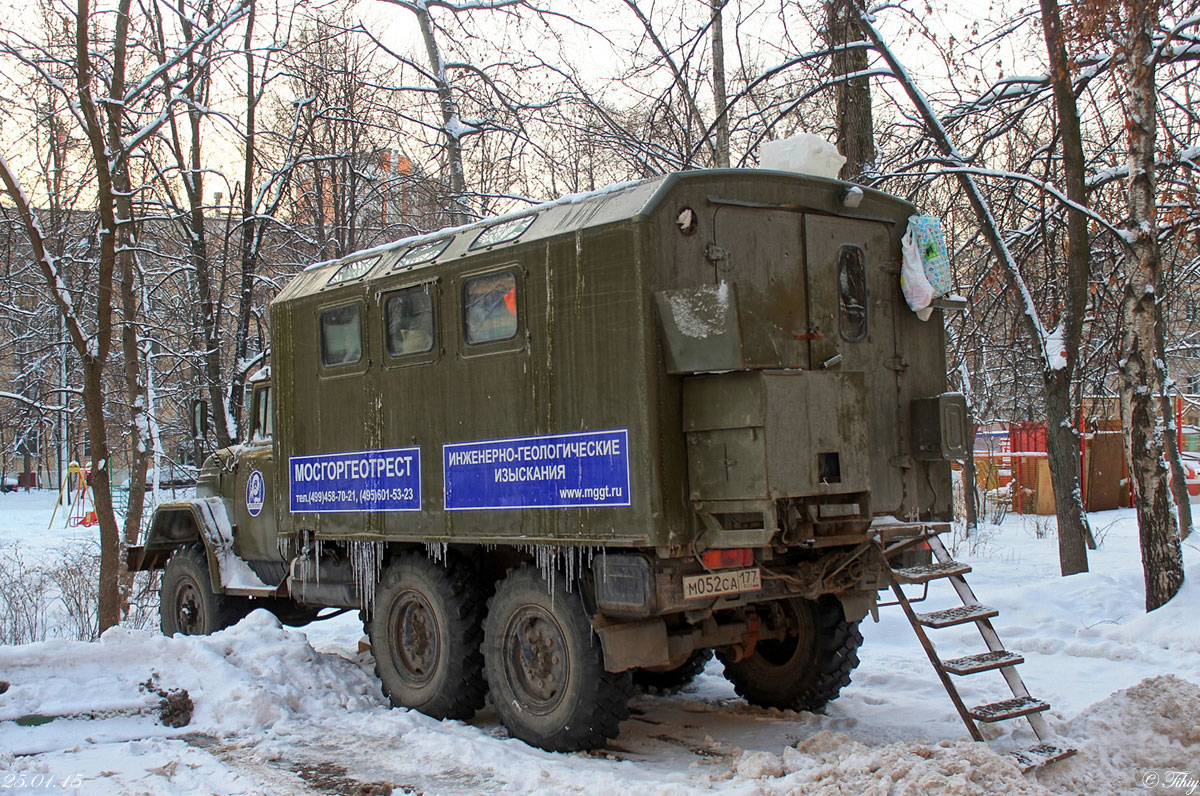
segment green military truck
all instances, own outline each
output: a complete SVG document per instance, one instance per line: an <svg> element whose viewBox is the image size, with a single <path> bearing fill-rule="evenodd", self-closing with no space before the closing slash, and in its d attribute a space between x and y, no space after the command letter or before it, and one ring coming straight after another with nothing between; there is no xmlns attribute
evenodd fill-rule
<svg viewBox="0 0 1200 796"><path fill-rule="evenodd" d="M468 719L490 698L510 734L548 750L593 749L616 735L634 682L666 687L686 683L715 652L738 693L755 705L816 710L837 696L857 662L858 622L875 608L889 546L952 519L951 460L966 453L965 404L947 389L942 323L920 321L902 299L900 240L915 209L900 199L837 181L771 171L717 170L672 174L559 200L487 221L402 241L306 269L272 302L271 368L254 382L248 442L213 454L201 469L196 498L158 506L143 545L130 553L134 569L163 568L162 627L166 633L213 633L258 606L300 625L328 608L361 611L384 692L393 703L441 718Z"/></svg>

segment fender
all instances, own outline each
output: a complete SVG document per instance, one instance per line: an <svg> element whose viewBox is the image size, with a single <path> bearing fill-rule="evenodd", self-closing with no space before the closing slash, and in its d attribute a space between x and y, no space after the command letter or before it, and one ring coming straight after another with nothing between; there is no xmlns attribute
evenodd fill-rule
<svg viewBox="0 0 1200 796"><path fill-rule="evenodd" d="M276 597L279 589L263 582L247 563L233 551L233 529L224 499L213 496L159 504L154 513L144 545L127 548L127 566L131 572L162 569L174 551L181 546L199 541L204 542L213 592L239 596Z"/></svg>

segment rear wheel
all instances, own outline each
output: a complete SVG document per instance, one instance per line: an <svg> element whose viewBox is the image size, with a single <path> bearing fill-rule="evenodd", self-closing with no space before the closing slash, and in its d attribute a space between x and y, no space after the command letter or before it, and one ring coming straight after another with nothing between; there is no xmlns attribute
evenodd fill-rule
<svg viewBox="0 0 1200 796"><path fill-rule="evenodd" d="M160 626L165 635L206 635L233 625L248 613L251 607L249 599L213 593L206 552L200 544L177 549L168 562L163 575L160 593Z"/></svg>
<svg viewBox="0 0 1200 796"><path fill-rule="evenodd" d="M718 657L725 666L725 676L734 686L736 692L754 705L784 709L818 711L839 695L841 689L850 684L850 673L859 663L857 650L862 641L857 622L846 621L840 600L828 595L816 601L792 599L780 602L768 622L785 624L790 632L781 640L760 641L751 655L737 663L718 653Z"/></svg>
<svg viewBox="0 0 1200 796"><path fill-rule="evenodd" d="M579 593L560 592L552 597L547 582L528 564L514 570L501 582L489 604L484 630L485 669L494 704L511 735L548 751L575 751L600 747L619 733L619 723L628 717L628 702L632 686L629 672L613 673L605 671L600 643L593 635L590 619Z"/></svg>
<svg viewBox="0 0 1200 796"><path fill-rule="evenodd" d="M684 663L677 667L663 671L656 671L645 669L637 669L633 671L633 685L647 689L653 689L664 692L672 692L689 685L704 669L708 662L713 656L712 650L707 649L695 650Z"/></svg>
<svg viewBox="0 0 1200 796"><path fill-rule="evenodd" d="M471 566L452 553L443 566L420 553L404 553L389 566L377 586L374 611L366 623L377 672L385 692L394 706L411 708L438 719L469 719L484 704L486 691L480 647L484 597Z"/></svg>

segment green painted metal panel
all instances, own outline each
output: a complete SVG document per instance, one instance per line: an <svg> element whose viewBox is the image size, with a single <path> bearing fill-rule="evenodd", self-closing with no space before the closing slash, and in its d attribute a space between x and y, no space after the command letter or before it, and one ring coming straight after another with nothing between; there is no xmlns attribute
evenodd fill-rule
<svg viewBox="0 0 1200 796"><path fill-rule="evenodd" d="M357 276L329 283L346 261L319 265L297 276L272 304L275 409L274 494L280 531L314 530L325 536L416 540L654 546L687 544L699 531L694 500L771 500L786 495L871 490L873 507L934 518L947 516L949 467L912 459L908 409L910 401L946 391L940 323L921 324L904 305L898 286L899 239L912 206L869 189L854 211L840 205L844 183L765 171L729 170L672 175L531 209L534 221L514 240L470 248L495 219L358 253L351 260L379 259ZM445 509L443 446L456 443L607 430L628 430L630 506L449 511ZM420 447L421 511L352 513L288 512L289 456ZM464 335L463 289L467 281L496 271L515 274L516 335L472 346ZM434 315L434 346L409 356L388 351L384 338L387 297L415 285L429 291ZM320 362L320 312L349 304L359 307L363 321L362 359L330 369ZM842 335L838 253L849 244L863 251L867 334L858 341ZM821 482L831 471L828 453L837 453L837 485ZM685 376L729 370L720 376Z"/></svg>

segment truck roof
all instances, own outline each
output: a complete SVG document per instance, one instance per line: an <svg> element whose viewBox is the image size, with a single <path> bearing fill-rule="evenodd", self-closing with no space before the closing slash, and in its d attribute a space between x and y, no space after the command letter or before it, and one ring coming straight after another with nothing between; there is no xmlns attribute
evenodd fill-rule
<svg viewBox="0 0 1200 796"><path fill-rule="evenodd" d="M281 303L316 294L330 288L359 284L385 275L417 270L452 261L467 255L517 243L523 244L585 229L637 218L648 213L678 180L711 179L725 173L745 177L748 172L793 179L825 196L831 187L840 192L849 183L795 173L753 169L679 171L637 181L613 184L591 192L566 195L554 200L464 225L412 236L351 254L343 258L313 264L292 279L273 301ZM909 203L871 188L860 187L876 213L883 207L889 220L901 221L916 210ZM813 209L819 211L822 203L814 200Z"/></svg>

